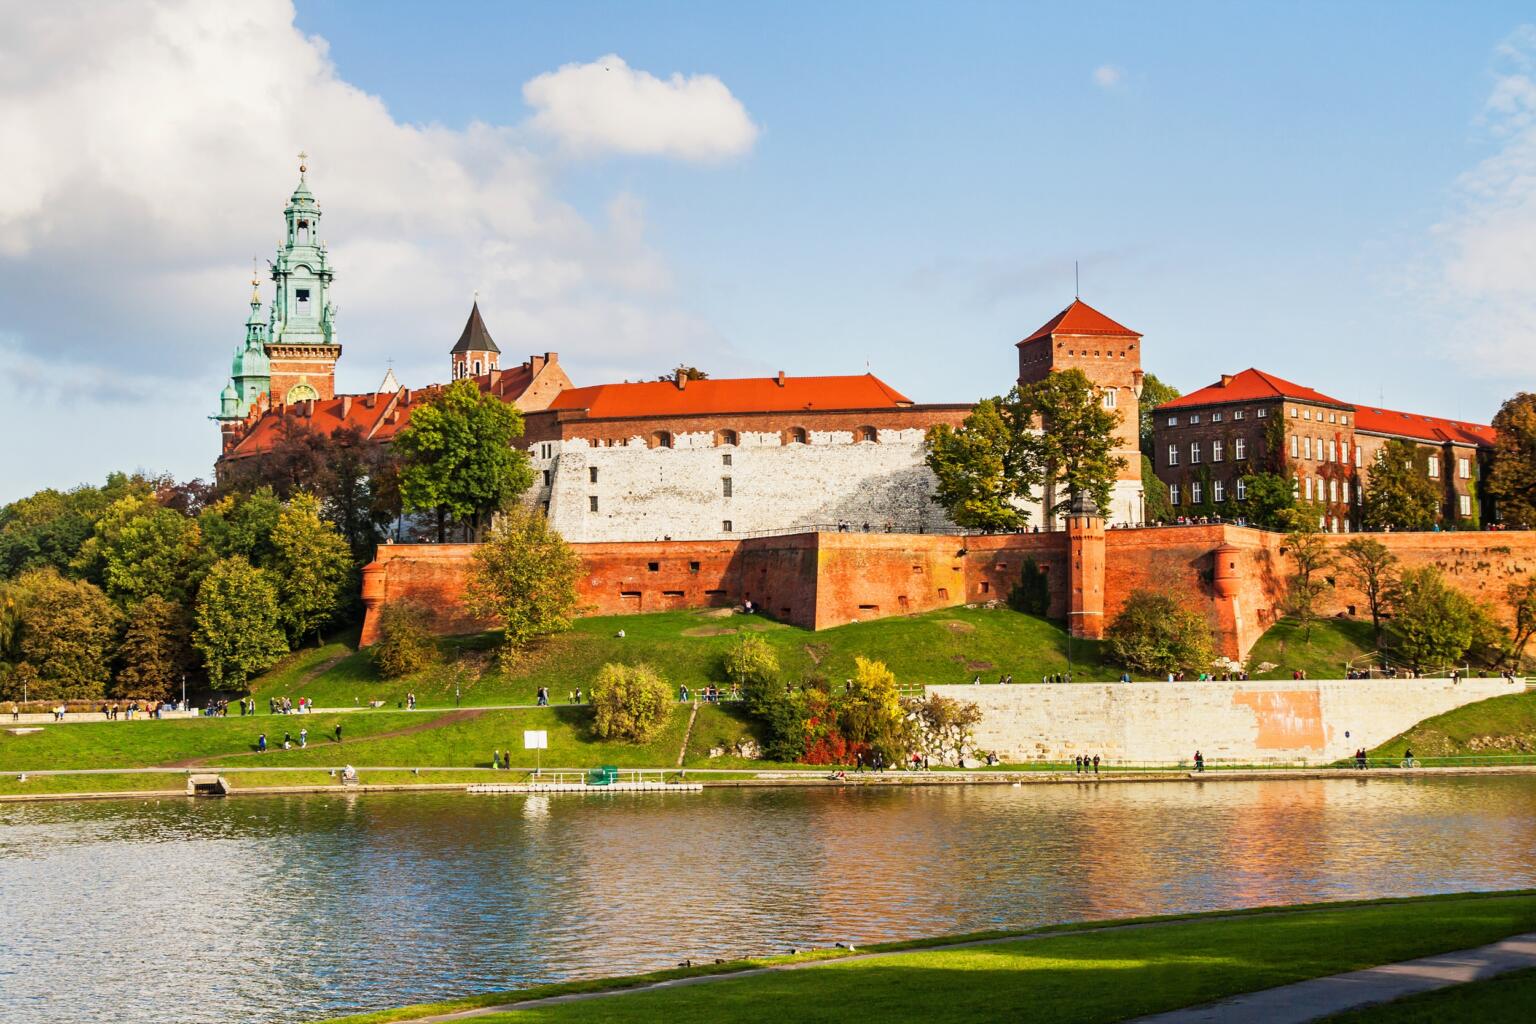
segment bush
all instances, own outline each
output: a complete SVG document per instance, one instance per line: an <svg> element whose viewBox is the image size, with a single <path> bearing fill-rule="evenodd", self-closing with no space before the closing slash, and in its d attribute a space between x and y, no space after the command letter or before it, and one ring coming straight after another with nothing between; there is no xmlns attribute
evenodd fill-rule
<svg viewBox="0 0 1536 1024"><path fill-rule="evenodd" d="M765 694L778 691L780 668L776 652L762 637L755 634L743 634L736 645L727 652L723 660L723 671L727 680L740 686L744 697L751 701Z"/></svg>
<svg viewBox="0 0 1536 1024"><path fill-rule="evenodd" d="M1013 588L1008 597L1008 605L1016 611L1044 618L1048 612L1050 599L1048 574L1039 568L1033 557L1027 556L1024 560L1020 583Z"/></svg>
<svg viewBox="0 0 1536 1024"><path fill-rule="evenodd" d="M1170 594L1139 590L1132 593L1106 633L1110 651L1115 660L1131 670L1156 676L1178 671L1207 671L1213 657L1213 633L1204 616L1197 611L1182 607Z"/></svg>
<svg viewBox="0 0 1536 1024"><path fill-rule="evenodd" d="M590 701L593 711L594 732L600 739L616 739L633 743L644 743L658 736L670 716L672 701L671 686L648 664L627 665L610 663L602 666L590 688Z"/></svg>
<svg viewBox="0 0 1536 1024"><path fill-rule="evenodd" d="M403 602L386 605L380 616L380 639L371 652L374 663L382 677L390 680L420 672L438 660L439 652L435 638L429 630L429 611L418 603Z"/></svg>
<svg viewBox="0 0 1536 1024"><path fill-rule="evenodd" d="M910 724L900 697L895 676L883 662L866 659L860 656L855 658L855 669L851 690L844 702L839 717L842 733L851 743L881 750L889 763L895 763L904 755L912 740Z"/></svg>

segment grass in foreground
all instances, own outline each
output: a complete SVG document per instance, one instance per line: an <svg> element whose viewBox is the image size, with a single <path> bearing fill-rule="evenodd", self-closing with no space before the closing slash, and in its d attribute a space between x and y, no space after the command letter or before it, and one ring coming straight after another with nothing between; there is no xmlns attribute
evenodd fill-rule
<svg viewBox="0 0 1536 1024"><path fill-rule="evenodd" d="M1031 1019L1087 1024L1194 1005L1229 995L1485 943L1536 927L1536 893L1514 893L1331 905L1185 917L1143 928L1096 931L1070 927L1038 930L1044 936L1024 942L990 942L967 948L915 948L887 957L855 960L831 950L810 955L827 961L810 968L718 981L707 985L649 991L477 1018L491 1024L604 1020L614 1022L825 1022L920 1019L938 1024L970 1024L976 1020ZM376 1024L575 991L621 989L660 980L786 962L779 958L701 969L665 971L638 977L569 983L344 1018L345 1024Z"/></svg>
<svg viewBox="0 0 1536 1024"><path fill-rule="evenodd" d="M1425 720L1377 748L1381 756L1399 756L1410 747L1418 758L1481 755L1515 755L1536 753L1536 691L1497 697L1464 706Z"/></svg>
<svg viewBox="0 0 1536 1024"><path fill-rule="evenodd" d="M0 795L34 795L143 792L184 792L188 771L170 772L102 773L66 775L29 775L26 782L20 782L17 774L0 775ZM325 770L298 771L220 770L236 791L241 792L273 787L318 786L341 789L338 779ZM375 769L361 769L358 780L364 785L467 784L506 780L507 776L495 776L485 771L434 771L415 774L409 771L383 771ZM522 781L523 776L517 774L514 781Z"/></svg>
<svg viewBox="0 0 1536 1024"><path fill-rule="evenodd" d="M1536 969L1515 972L1488 980L1460 985L1326 1018L1318 1024L1498 1024L1502 1022L1528 1022L1536 1019Z"/></svg>
<svg viewBox="0 0 1536 1024"><path fill-rule="evenodd" d="M1066 634L1060 624L1006 609L956 608L918 615L895 617L815 632L761 618L692 611L580 619L570 632L549 639L509 673L494 664L495 634L448 638L445 663L401 680L379 680L366 652L351 653L315 674L314 666L335 655L334 644L291 666L286 663L252 683L260 705L270 696L312 697L320 706L350 705L378 698L392 708L411 690L421 706L454 706L456 685L465 705L533 703L538 687L547 686L557 704L574 688L586 688L604 663L647 661L659 667L673 686L686 685L692 690L723 682L721 659L743 630L758 633L775 648L786 676L795 680L816 673L836 681L852 676L855 655L884 660L905 684L968 683L979 674L988 683L1009 672L1018 683L1039 682L1043 676L1071 671L1079 681L1117 679L1121 670L1102 661L1102 645L1092 641L1072 640L1069 666Z"/></svg>

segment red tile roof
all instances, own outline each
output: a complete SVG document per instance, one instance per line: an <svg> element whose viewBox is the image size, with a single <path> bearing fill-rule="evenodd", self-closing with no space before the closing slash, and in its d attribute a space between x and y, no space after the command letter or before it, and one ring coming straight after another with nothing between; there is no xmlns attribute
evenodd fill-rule
<svg viewBox="0 0 1536 1024"><path fill-rule="evenodd" d="M869 373L857 376L779 377L690 380L680 389L674 381L605 384L564 390L548 407L555 410L586 410L590 418L650 417L752 412L823 411L896 408L913 405L912 401Z"/></svg>
<svg viewBox="0 0 1536 1024"><path fill-rule="evenodd" d="M1457 444L1492 447L1496 440L1496 431L1490 426L1363 406L1356 409L1355 427L1359 431L1425 440L1436 443L1452 442Z"/></svg>
<svg viewBox="0 0 1536 1024"><path fill-rule="evenodd" d="M1070 305L1018 344L1022 344L1055 334L1074 335L1100 335L1142 337L1139 333L1125 327L1078 299L1074 299Z"/></svg>
<svg viewBox="0 0 1536 1024"><path fill-rule="evenodd" d="M1172 400L1159 406L1159 410L1202 406L1212 404L1283 398L1350 409L1350 404L1256 369L1251 368L1232 375L1224 375L1218 382Z"/></svg>

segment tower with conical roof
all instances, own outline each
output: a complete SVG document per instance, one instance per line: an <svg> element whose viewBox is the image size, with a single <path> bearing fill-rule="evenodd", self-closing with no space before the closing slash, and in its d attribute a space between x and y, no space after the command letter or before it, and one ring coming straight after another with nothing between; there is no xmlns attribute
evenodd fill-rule
<svg viewBox="0 0 1536 1024"><path fill-rule="evenodd" d="M269 360L270 392L274 403L333 398L335 365L342 351L335 332L335 308L328 294L334 275L319 230L321 211L307 183L306 155L301 153L300 180L284 211L286 237L270 267L275 289L265 353Z"/></svg>
<svg viewBox="0 0 1536 1024"><path fill-rule="evenodd" d="M219 411L214 418L221 422L227 447L237 428L238 423L245 419L251 407L270 391L270 365L265 349L267 325L262 318L262 302L259 290L260 281L253 271L250 314L246 322L245 337L237 347L232 363L231 378L221 393L219 403Z"/></svg>
<svg viewBox="0 0 1536 1024"><path fill-rule="evenodd" d="M479 376L499 368L499 348L490 335L478 308L478 301L476 297L464 328L458 340L451 350L452 379L456 380L470 376Z"/></svg>

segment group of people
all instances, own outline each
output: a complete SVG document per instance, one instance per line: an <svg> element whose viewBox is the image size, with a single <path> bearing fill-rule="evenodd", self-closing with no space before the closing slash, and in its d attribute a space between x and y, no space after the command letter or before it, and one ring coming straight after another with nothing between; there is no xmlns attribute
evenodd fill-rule
<svg viewBox="0 0 1536 1024"><path fill-rule="evenodd" d="M679 700L685 704L694 696L704 703L719 703L724 700L739 700L741 696L739 683L733 683L729 691L724 690L720 687L712 685L706 685L695 693L685 684L679 685Z"/></svg>
<svg viewBox="0 0 1536 1024"><path fill-rule="evenodd" d="M883 752L877 748L868 753L868 766L872 772L884 773L886 766L886 760ZM866 765L866 754L861 750L856 752L856 773L864 773Z"/></svg>
<svg viewBox="0 0 1536 1024"><path fill-rule="evenodd" d="M1087 755L1078 755L1074 757L1074 765L1075 773L1087 773L1098 774L1101 761L1100 756L1096 754L1091 756Z"/></svg>
<svg viewBox="0 0 1536 1024"><path fill-rule="evenodd" d="M145 713L151 717L160 718L165 704L160 701L151 701L141 702L136 699L121 705L117 702L103 703L100 708L103 718L107 720L131 720L136 713Z"/></svg>
<svg viewBox="0 0 1536 1024"><path fill-rule="evenodd" d="M285 696L269 698L269 711L273 714L283 714L308 713L312 712L314 707L312 699L300 696L297 701ZM255 715L256 711L254 698L249 698L249 714Z"/></svg>
<svg viewBox="0 0 1536 1024"><path fill-rule="evenodd" d="M290 732L285 731L281 748L285 750L292 749L295 745L300 749L307 749L307 726L300 727L296 745L293 736ZM256 743L256 752L261 753L268 751L268 742L266 733L262 732L258 736ZM338 723L334 727L333 740L338 743L342 743L342 725Z"/></svg>

